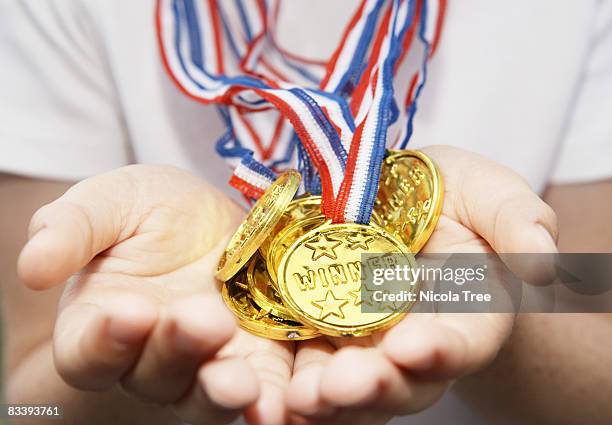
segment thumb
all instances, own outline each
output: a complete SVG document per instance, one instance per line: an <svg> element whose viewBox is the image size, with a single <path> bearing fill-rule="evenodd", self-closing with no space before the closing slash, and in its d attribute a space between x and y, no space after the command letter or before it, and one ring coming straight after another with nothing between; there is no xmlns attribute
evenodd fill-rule
<svg viewBox="0 0 612 425"><path fill-rule="evenodd" d="M544 284L553 280L555 275L554 260L556 252L557 224L556 214L545 202L541 200L524 179L512 170L476 154L450 147L434 146L423 150L436 160L445 178L447 199L444 206L444 214L452 218L479 235L488 243L515 274L527 282L535 284ZM544 254L531 256L523 255L516 256L503 254Z"/></svg>
<svg viewBox="0 0 612 425"><path fill-rule="evenodd" d="M129 220L136 198L136 188L129 174L122 169L87 179L70 188L65 194L53 202L42 207L32 217L28 232L29 239L20 254L18 262L18 274L22 281L32 289L45 289L62 283L90 262L94 256L126 238L135 230L137 223Z"/></svg>

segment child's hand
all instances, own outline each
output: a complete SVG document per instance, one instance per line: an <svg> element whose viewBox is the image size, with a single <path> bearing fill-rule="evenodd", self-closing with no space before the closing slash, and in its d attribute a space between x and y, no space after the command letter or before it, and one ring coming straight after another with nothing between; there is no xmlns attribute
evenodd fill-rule
<svg viewBox="0 0 612 425"><path fill-rule="evenodd" d="M354 342L355 346L341 348L343 341L338 339L306 341L298 345L288 399L289 408L296 414L295 423L370 425L387 422L392 416L420 411L435 402L452 380L481 369L493 359L511 331L513 316L509 314L442 314L410 314L400 323L385 334ZM423 252L460 252L483 253L493 250L499 253L555 253L556 217L552 210L532 192L527 183L512 171L474 154L448 147L433 147L423 150L437 162L445 179L446 191L442 218ZM519 270L507 265L522 278L533 283L544 283L553 277L553 267L535 265Z"/></svg>
<svg viewBox="0 0 612 425"><path fill-rule="evenodd" d="M19 264L20 277L32 288L45 289L69 280L61 301L54 334L54 351L57 370L69 384L84 390L105 390L119 383L131 395L162 404L172 405L180 419L195 424L227 423L244 411L253 423L282 423L285 412L284 393L289 381L293 359L293 346L258 338L236 329L233 316L222 304L213 275L219 257L228 237L241 221L243 213L235 204L197 178L174 168L157 166L130 166L80 182L58 200L40 209L31 220L29 241L21 253Z"/></svg>

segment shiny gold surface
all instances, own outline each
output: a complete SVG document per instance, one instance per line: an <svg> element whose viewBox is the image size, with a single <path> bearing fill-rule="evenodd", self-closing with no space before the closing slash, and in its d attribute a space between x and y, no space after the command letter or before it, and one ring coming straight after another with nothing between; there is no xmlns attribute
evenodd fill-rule
<svg viewBox="0 0 612 425"><path fill-rule="evenodd" d="M289 247L299 238L312 229L322 225L325 221L325 216L317 216L294 222L285 228L275 236L271 244L266 261L267 269L276 289L278 290L278 282L277 278L278 270L282 257Z"/></svg>
<svg viewBox="0 0 612 425"><path fill-rule="evenodd" d="M282 319L291 320L296 320L292 314L283 304L276 290L272 284L272 281L266 269L266 264L260 255L255 255L250 261L248 265L247 274L248 289L252 299L255 303L259 307Z"/></svg>
<svg viewBox="0 0 612 425"><path fill-rule="evenodd" d="M386 329L399 321L410 308L412 302L378 302L373 295L379 288L363 282L362 278L372 273L372 268L393 267L399 260L411 267L416 267L413 255L424 246L434 230L441 212L444 193L442 177L435 164L420 151L390 151L382 164L379 188L370 225L363 225L350 223L332 224L320 212L321 197L307 194L292 200L299 186L300 176L296 171L285 172L262 196L233 236L219 264L216 277L225 281L222 292L225 302L237 317L241 327L254 334L270 339L295 340L313 338L323 334L333 336L363 336ZM417 285L406 288L414 293L419 289ZM362 253L372 256L364 260Z"/></svg>
<svg viewBox="0 0 612 425"><path fill-rule="evenodd" d="M349 223L339 224L326 223L311 230L293 242L283 255L278 272L279 293L284 303L303 323L317 328L322 333L333 336L362 336L386 329L401 319L410 306L406 303L385 310L381 309L374 312L363 312L361 304L370 301L362 298L361 283L361 254L366 253L374 254L381 258L388 254L402 254L409 266L414 267L414 260L405 244L378 226L353 224ZM290 226L300 228L302 223L298 222ZM289 233L300 230L288 230Z"/></svg>
<svg viewBox="0 0 612 425"><path fill-rule="evenodd" d="M322 197L306 194L297 198L290 202L277 224L268 237L264 240L259 249L264 259L268 258L269 251L274 237L290 224L307 218L318 216L322 216L320 205Z"/></svg>
<svg viewBox="0 0 612 425"><path fill-rule="evenodd" d="M264 242L259 250L266 262L269 275L272 279L272 283L277 290L277 272L282 256L286 250L294 241L313 228L321 224L325 221L325 217L321 214L320 209L321 196L306 195L291 202L286 211L273 232ZM377 213L373 211L371 224L382 225L382 220ZM299 221L301 225L292 226Z"/></svg>
<svg viewBox="0 0 612 425"><path fill-rule="evenodd" d="M382 221L381 225L390 233L399 238L407 245L412 253L417 253L425 244L433 232L442 210L444 191L443 179L436 165L421 151L390 151L382 166L377 199L373 210L379 215Z"/></svg>
<svg viewBox="0 0 612 425"><path fill-rule="evenodd" d="M301 178L300 174L295 171L287 171L281 175L265 192L256 203L230 240L219 262L215 277L222 281L226 281L237 273L247 262L274 228L297 191Z"/></svg>
<svg viewBox="0 0 612 425"><path fill-rule="evenodd" d="M300 323L279 318L264 310L257 307L250 298L246 282L246 274L242 272L229 281L224 283L222 289L222 296L225 303L237 318L240 327L255 335L270 339L281 340L301 340L314 338L321 335L317 330L306 326Z"/></svg>

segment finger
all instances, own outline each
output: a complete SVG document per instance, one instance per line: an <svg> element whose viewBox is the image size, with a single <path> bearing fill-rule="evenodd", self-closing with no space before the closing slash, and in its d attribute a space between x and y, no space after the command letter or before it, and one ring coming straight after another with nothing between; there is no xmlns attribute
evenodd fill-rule
<svg viewBox="0 0 612 425"><path fill-rule="evenodd" d="M233 317L215 295L201 295L175 302L165 311L148 341L137 364L122 380L123 387L129 392L143 399L164 404L174 402L183 396L192 385L198 370L205 361L213 357L221 347L229 341L235 330L235 322Z"/></svg>
<svg viewBox="0 0 612 425"><path fill-rule="evenodd" d="M242 354L256 374L260 388L260 395L255 404L247 408L244 413L245 420L252 425L282 425L288 422L288 414L286 406L286 394L290 379L293 365L293 345L256 337L245 332L241 332L235 343L240 346L251 347L247 352Z"/></svg>
<svg viewBox="0 0 612 425"><path fill-rule="evenodd" d="M412 379L393 363L377 348L348 347L340 350L331 358L323 372L321 383L321 395L324 401L342 411L339 415L346 416L346 410L373 410L379 412L379 416L385 414L390 415L414 413L430 405L441 396L447 383L420 381Z"/></svg>
<svg viewBox="0 0 612 425"><path fill-rule="evenodd" d="M146 298L133 294L121 294L121 296L108 296L106 305L99 305L91 303L75 302L69 304L59 312L54 333L54 355L56 367L60 375L70 385L85 390L103 390L112 387L137 359L147 338L157 319L157 310Z"/></svg>
<svg viewBox="0 0 612 425"><path fill-rule="evenodd" d="M312 417L327 417L332 415L337 410L324 401L321 396L320 389L320 385L324 368L331 358L335 350L333 346L324 338L318 338L313 340L305 341L298 343L296 354L294 362L293 375L287 393L287 404L290 411L296 414Z"/></svg>
<svg viewBox="0 0 612 425"><path fill-rule="evenodd" d="M453 314L444 313L440 314L417 314L411 315L387 332L380 347L393 363L422 379L445 380L457 378L476 371L491 362L495 357L511 330L512 318L511 314Z"/></svg>
<svg viewBox="0 0 612 425"><path fill-rule="evenodd" d="M346 347L335 353L324 368L321 378L321 395L324 401L333 406L344 407L348 406L355 407L364 406L375 398L379 390L379 380L384 367L376 357L371 349L356 347Z"/></svg>
<svg viewBox="0 0 612 425"><path fill-rule="evenodd" d="M124 219L129 216L136 198L134 185L128 173L118 170L82 181L67 191L62 197L38 210L31 219L29 230L29 240L20 254L18 268L20 278L32 289L44 289L62 283L88 263L97 254L130 235L137 224Z"/></svg>
<svg viewBox="0 0 612 425"><path fill-rule="evenodd" d="M339 409L333 416L327 417L307 417L294 414L291 418L290 425L383 425L389 423L391 416L389 413L378 411L371 407L366 407L358 409Z"/></svg>
<svg viewBox="0 0 612 425"><path fill-rule="evenodd" d="M536 195L525 180L513 171L478 155L454 148L437 146L423 149L436 160L445 178L446 190L443 211L445 215L455 219L481 236L490 244L497 253L556 253L557 221L554 211ZM541 284L552 281L555 275L553 262L541 256L542 262L533 264L523 264L519 267L515 264L507 264L518 275L531 283ZM450 175L444 171L456 169L459 163L471 172L459 172Z"/></svg>
<svg viewBox="0 0 612 425"><path fill-rule="evenodd" d="M234 358L225 358L211 361L200 368L195 384L187 396L175 404L174 408L183 420L193 425L226 424L231 422L239 416L245 408L252 404L258 399L260 391L257 378L251 367L244 359Z"/></svg>

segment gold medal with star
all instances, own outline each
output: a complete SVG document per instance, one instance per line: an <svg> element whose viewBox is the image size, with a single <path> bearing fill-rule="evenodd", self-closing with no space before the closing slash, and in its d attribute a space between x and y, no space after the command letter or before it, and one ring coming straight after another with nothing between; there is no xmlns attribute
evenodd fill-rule
<svg viewBox="0 0 612 425"><path fill-rule="evenodd" d="M242 328L256 335L272 339L287 340L312 338L323 334L333 336L363 336L387 329L401 319L411 308L419 289L418 283L396 282L396 287L385 280L385 286L376 286L372 278L375 271L397 266L416 268L414 257L430 236L440 215L443 196L443 183L439 171L428 157L417 151L391 152L383 163L376 202L369 226L353 223L331 224L320 211L321 197L306 194L291 200L300 178L293 172L283 174L260 199L230 242L219 265L218 277L225 281L222 292L225 302L237 317ZM396 297L398 291L410 295L409 299Z"/></svg>
<svg viewBox="0 0 612 425"><path fill-rule="evenodd" d="M300 321L317 329L324 334L332 336L363 336L386 329L396 323L410 307L409 302L393 307L388 303L381 303L375 306L374 292L378 289L363 287L362 280L372 270L367 270L371 264L383 264L388 267L399 258L403 259L402 263L414 267L414 260L405 244L378 226L348 223L338 224L326 223L311 230L293 242L283 255L278 270L278 280L279 294L284 302ZM362 261L362 254L367 254L367 261ZM368 309L364 309L364 303L370 304Z"/></svg>

